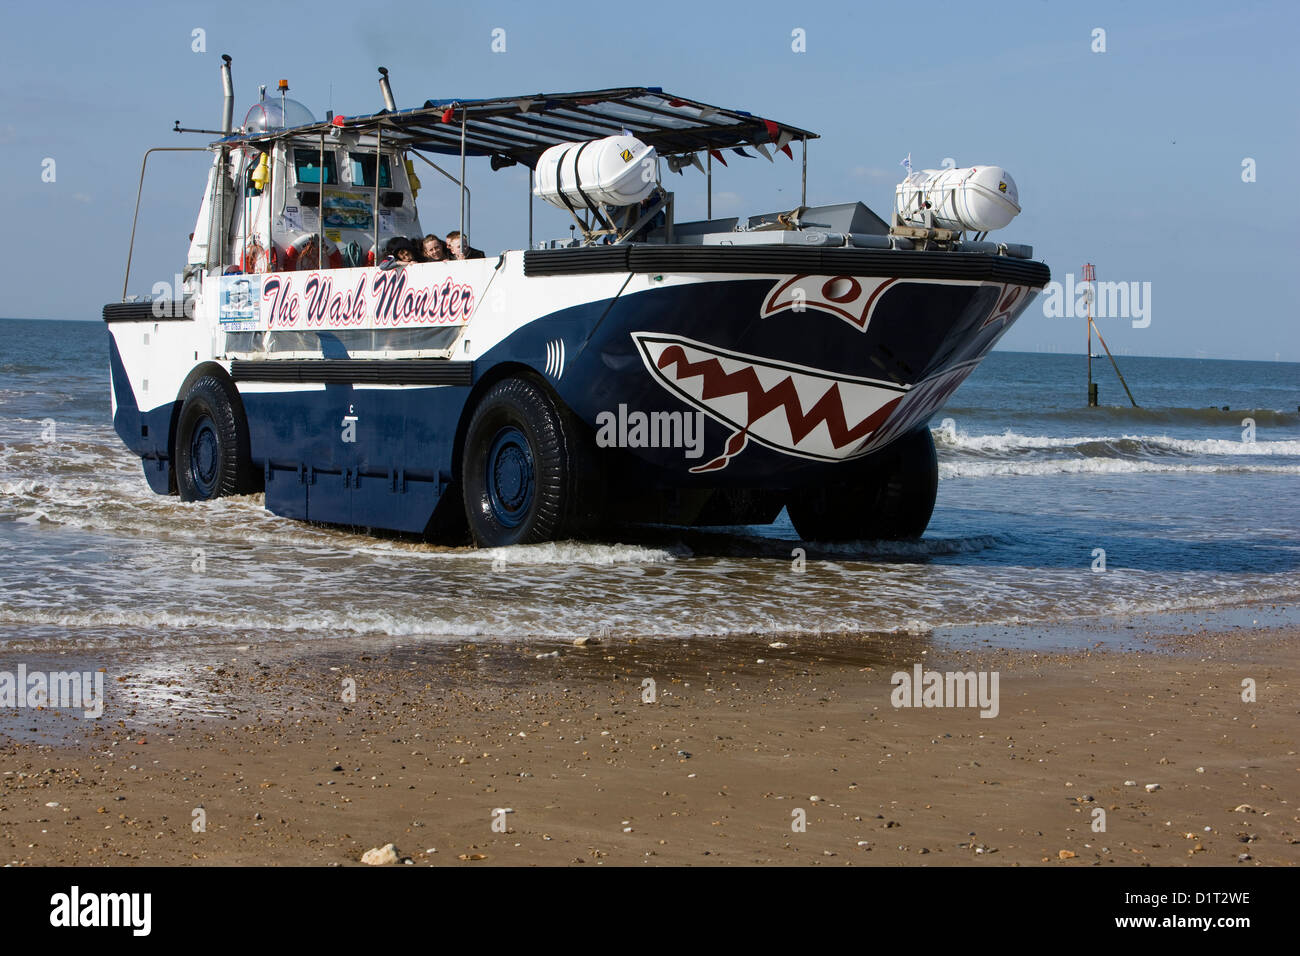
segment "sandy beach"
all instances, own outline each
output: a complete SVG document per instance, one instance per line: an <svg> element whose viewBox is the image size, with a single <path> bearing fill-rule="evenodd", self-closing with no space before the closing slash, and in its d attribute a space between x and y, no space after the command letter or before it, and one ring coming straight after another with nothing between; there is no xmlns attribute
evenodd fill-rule
<svg viewBox="0 0 1300 956"><path fill-rule="evenodd" d="M18 710L4 713L0 856L10 865L358 865L364 851L391 843L414 865L967 865L988 866L1293 865L1300 861L1300 813L1297 809L1297 633L1291 629L1239 629L1142 638L1140 651L1101 642L1087 651L963 650L916 637L835 636L682 641L605 639L582 646L513 642L430 645L291 644L190 649L174 659L100 658L110 690L103 718ZM924 671L998 674L997 716L981 717L977 707L894 707L894 673ZM1254 681L1256 700L1242 701L1246 679ZM78 666L63 656L46 666Z"/></svg>

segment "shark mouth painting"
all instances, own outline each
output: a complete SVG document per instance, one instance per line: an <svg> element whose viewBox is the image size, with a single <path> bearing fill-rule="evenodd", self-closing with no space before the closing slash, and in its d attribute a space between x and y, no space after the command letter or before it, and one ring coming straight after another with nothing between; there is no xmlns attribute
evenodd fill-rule
<svg viewBox="0 0 1300 956"><path fill-rule="evenodd" d="M645 332L631 332L646 367L661 386L733 430L719 456L690 470L696 473L720 470L752 440L782 453L822 461L842 461L863 453L875 432L887 421L908 391L906 387L877 380L847 376L727 350L677 335Z"/></svg>

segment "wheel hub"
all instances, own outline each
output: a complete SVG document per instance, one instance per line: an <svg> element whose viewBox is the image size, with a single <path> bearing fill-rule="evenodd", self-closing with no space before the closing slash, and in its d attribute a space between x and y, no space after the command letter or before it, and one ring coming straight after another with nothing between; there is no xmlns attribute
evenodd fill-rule
<svg viewBox="0 0 1300 956"><path fill-rule="evenodd" d="M219 442L214 425L209 417L204 416L196 425L191 441L191 475L195 485L204 497L210 497L215 490L219 468L220 452Z"/></svg>
<svg viewBox="0 0 1300 956"><path fill-rule="evenodd" d="M527 513L532 502L535 485L535 471L532 453L525 435L518 428L508 427L501 430L493 440L487 460L487 491L494 516L503 526L514 527L519 525Z"/></svg>

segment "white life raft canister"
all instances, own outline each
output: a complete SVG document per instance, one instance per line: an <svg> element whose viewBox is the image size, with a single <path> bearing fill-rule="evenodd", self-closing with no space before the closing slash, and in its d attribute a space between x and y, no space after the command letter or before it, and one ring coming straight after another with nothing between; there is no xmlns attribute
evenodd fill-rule
<svg viewBox="0 0 1300 956"><path fill-rule="evenodd" d="M659 179L657 151L631 135L617 135L592 141L556 144L541 154L536 167L534 195L560 208L590 208L598 203L618 207L634 205L651 195Z"/></svg>
<svg viewBox="0 0 1300 956"><path fill-rule="evenodd" d="M924 225L924 215L927 210L932 213L934 226L959 231L985 232L1004 227L1021 211L1016 184L1005 170L997 166L979 166L973 167L937 170L929 169L911 173L896 188L896 212L902 221L915 225Z"/></svg>

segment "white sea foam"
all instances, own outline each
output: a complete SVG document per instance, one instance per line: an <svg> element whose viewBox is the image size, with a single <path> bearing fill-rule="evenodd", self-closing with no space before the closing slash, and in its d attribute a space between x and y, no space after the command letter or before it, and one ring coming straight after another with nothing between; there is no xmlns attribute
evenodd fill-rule
<svg viewBox="0 0 1300 956"><path fill-rule="evenodd" d="M1183 439L1160 435L1074 436L1067 437L1026 435L1008 430L1000 434L972 435L958 428L955 433L950 429L935 426L933 432L938 448L963 452L975 452L986 455L1033 451L1076 450L1107 447L1121 452L1125 444L1147 454L1176 453L1188 455L1239 456L1300 456L1300 440L1256 440L1252 442L1220 439Z"/></svg>
<svg viewBox="0 0 1300 956"><path fill-rule="evenodd" d="M672 549L642 547L638 545L606 544L590 542L562 541L540 544L487 549L468 552L467 556L491 563L514 565L579 565L656 564L691 556L691 550L682 544Z"/></svg>
<svg viewBox="0 0 1300 956"><path fill-rule="evenodd" d="M1064 474L1283 474L1300 475L1300 465L1266 464L1201 464L1110 458L1079 458L1058 460L995 461L940 461L939 471L940 479L1000 477L1007 476L1042 476Z"/></svg>
<svg viewBox="0 0 1300 956"><path fill-rule="evenodd" d="M1143 440L1165 445L1190 454L1240 456L1300 456L1300 441L1290 440L1265 441L1257 440L1249 442L1216 439L1188 440L1163 437Z"/></svg>
<svg viewBox="0 0 1300 956"><path fill-rule="evenodd" d="M685 607L665 594L657 604L643 596L601 605L572 601L534 610L527 618L480 604L466 606L461 615L443 618L423 610L409 601L393 602L391 608L352 608L249 606L181 611L135 607L75 609L69 600L50 607L15 607L0 603L0 622L9 635L28 634L40 644L40 629L49 629L80 648L120 644L167 645L295 640L325 641L370 636L447 640L489 637L515 641L568 639L606 626L613 634L652 638L723 637L756 633L819 634L921 633L940 627L1075 621L1097 617L1217 608L1237 603L1294 600L1300 583L1294 574L1265 582L1234 576L1210 590L1210 576L1195 575L1207 589L1189 587L1189 580L1166 580L1150 572L1114 572L1101 590L1073 588L1074 598L1065 598L1056 592L1077 578L1077 572L1042 573L1042 569L1008 568L975 576L972 568L944 568L926 580L934 590L919 602L908 601L920 584L908 575L892 585L887 578L848 573L842 582L870 586L873 600L854 604L839 587L827 590L827 597L838 596L839 607L797 607L781 601L738 602L715 595L704 607ZM816 591L802 596L804 605L820 604ZM958 589L966 595L962 600L944 592ZM1057 594L1050 602L1035 598Z"/></svg>
<svg viewBox="0 0 1300 956"><path fill-rule="evenodd" d="M337 612L326 610L297 612L263 608L258 610L233 608L227 611L193 611L184 612L114 608L97 608L88 610L16 608L0 604L0 623L54 626L65 628L123 628L147 642L164 637L168 631L199 631L232 634L244 631L295 632L320 637L373 634L449 636L479 635L485 632L480 624L442 620L410 613L350 610Z"/></svg>

